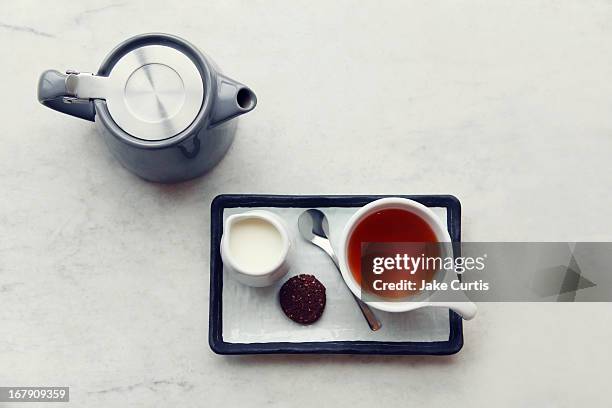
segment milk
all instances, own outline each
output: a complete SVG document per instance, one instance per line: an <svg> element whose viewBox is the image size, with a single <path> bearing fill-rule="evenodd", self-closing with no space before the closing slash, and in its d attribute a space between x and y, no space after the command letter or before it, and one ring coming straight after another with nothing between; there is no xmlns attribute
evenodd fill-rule
<svg viewBox="0 0 612 408"><path fill-rule="evenodd" d="M284 243L281 235L277 228L267 220L260 218L247 218L236 221L232 224L229 236L229 248L234 263L245 272L250 273L265 273L271 269L277 267L283 256Z"/></svg>

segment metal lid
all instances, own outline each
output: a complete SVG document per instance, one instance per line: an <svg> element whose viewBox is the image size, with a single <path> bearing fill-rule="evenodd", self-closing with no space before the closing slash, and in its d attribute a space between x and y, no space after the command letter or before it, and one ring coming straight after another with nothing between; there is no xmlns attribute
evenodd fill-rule
<svg viewBox="0 0 612 408"><path fill-rule="evenodd" d="M194 120L201 108L204 97L203 79L197 67L189 57L175 48L161 45L147 45L128 52L118 60L107 77L83 74L73 75L68 78L66 85L78 98L105 99L111 117L126 133L143 140L156 141L173 137L187 128Z"/></svg>

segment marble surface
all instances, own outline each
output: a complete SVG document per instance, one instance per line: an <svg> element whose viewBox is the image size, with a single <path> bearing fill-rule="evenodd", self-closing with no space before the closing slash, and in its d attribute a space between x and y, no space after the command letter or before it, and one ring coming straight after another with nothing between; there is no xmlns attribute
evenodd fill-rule
<svg viewBox="0 0 612 408"><path fill-rule="evenodd" d="M612 2L598 0L517 2L513 0L444 2L204 1L165 2L148 0L139 2L82 1L66 3L21 1L0 3L0 71L3 87L0 180L0 385L70 385L72 406L102 407L301 406L486 406L603 406L611 362L612 308L609 304L481 304L479 317L465 325L465 347L458 355L446 357L265 356L228 358L214 355L207 346L208 308L209 204L219 193L451 193L462 199L465 240L611 240L612 66ZM258 94L259 106L240 121L237 139L222 163L204 178L170 187L141 181L117 164L89 123L47 110L35 101L37 76L46 68L94 70L113 45L136 33L161 30L185 37L213 56L226 73L251 86Z"/></svg>

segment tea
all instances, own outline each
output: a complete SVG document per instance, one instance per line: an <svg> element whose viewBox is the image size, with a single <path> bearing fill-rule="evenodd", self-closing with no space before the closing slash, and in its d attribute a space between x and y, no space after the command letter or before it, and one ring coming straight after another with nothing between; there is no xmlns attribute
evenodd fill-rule
<svg viewBox="0 0 612 408"><path fill-rule="evenodd" d="M361 268L362 262L362 243L400 243L405 242L434 243L438 241L435 233L426 221L414 213L401 209L389 208L380 210L365 217L358 222L348 240L347 259L349 268L353 276L363 289L372 292L372 281L375 277L386 282L397 282L407 279L413 281L420 288L422 280L431 281L435 272L433 269L420 268L409 274L399 270L390 270L381 275L376 275L369 273L362 274ZM422 255L417 246L401 246L390 244L384 246L384 250L377 256L388 257L395 257L400 247L404 249L403 254L408 247L413 253L405 254L411 257L417 257ZM411 291L407 290L386 290L376 291L375 295L391 298L399 298L415 294L419 291ZM428 246L430 252L436 246Z"/></svg>

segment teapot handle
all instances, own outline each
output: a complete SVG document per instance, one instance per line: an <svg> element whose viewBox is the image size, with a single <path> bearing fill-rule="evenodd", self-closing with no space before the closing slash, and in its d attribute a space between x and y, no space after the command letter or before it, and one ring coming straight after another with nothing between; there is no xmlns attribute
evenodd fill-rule
<svg viewBox="0 0 612 408"><path fill-rule="evenodd" d="M68 92L66 85L66 80L69 74L65 74L55 70L46 70L40 77L38 84L38 99L40 103L54 110L87 120L94 121L95 115L95 109L92 101L76 98Z"/></svg>

